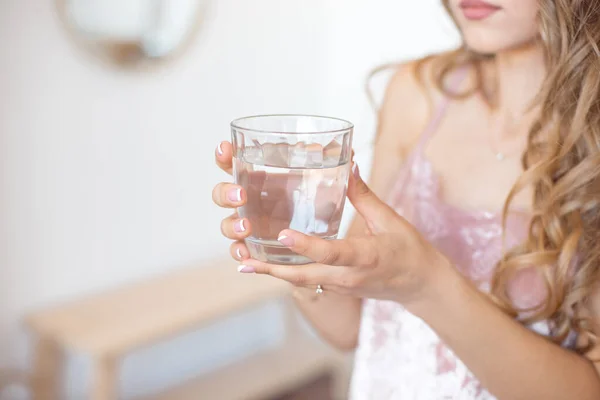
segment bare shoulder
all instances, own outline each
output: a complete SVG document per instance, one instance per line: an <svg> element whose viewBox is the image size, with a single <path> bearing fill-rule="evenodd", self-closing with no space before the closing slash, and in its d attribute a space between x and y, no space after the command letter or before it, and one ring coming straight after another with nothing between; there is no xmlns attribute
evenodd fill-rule
<svg viewBox="0 0 600 400"><path fill-rule="evenodd" d="M435 89L432 64L433 58L429 58L410 62L396 66L387 87L382 105L379 111L377 139L375 144L371 175L369 180L372 188L381 198L386 198L390 189L405 158L414 147L429 121L431 117L432 106L436 101L437 94Z"/></svg>
<svg viewBox="0 0 600 400"><path fill-rule="evenodd" d="M441 94L435 87L433 75L435 56L398 65L388 85L383 103L379 113L378 143L388 149L396 149L405 154L412 148L425 128L431 116L433 105Z"/></svg>

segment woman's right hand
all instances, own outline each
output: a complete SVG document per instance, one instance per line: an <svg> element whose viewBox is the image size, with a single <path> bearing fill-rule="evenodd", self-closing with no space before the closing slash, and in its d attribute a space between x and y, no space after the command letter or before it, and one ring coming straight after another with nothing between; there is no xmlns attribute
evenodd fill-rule
<svg viewBox="0 0 600 400"><path fill-rule="evenodd" d="M250 258L249 252L243 240L250 235L251 229L250 221L246 218L240 218L235 210L234 213L222 221L221 226L222 235L235 241L230 247L230 252L233 258L240 261ZM247 200L247 194L241 186L228 182L223 182L216 185L213 190L212 195L213 201L219 206L224 208L235 209L244 205ZM232 176L232 163L233 149L231 143L224 141L219 144L215 151L216 164L224 171Z"/></svg>

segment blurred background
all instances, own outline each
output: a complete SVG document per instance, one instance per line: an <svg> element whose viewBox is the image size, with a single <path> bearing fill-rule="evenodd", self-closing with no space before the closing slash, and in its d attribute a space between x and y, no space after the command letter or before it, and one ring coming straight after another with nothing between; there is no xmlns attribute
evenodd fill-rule
<svg viewBox="0 0 600 400"><path fill-rule="evenodd" d="M364 92L365 76L377 65L415 58L455 46L459 39L438 0L36 0L0 0L0 387L1 399L32 399L32 393L13 383L20 381L43 390L57 389L48 375L36 376L33 370L57 372L60 399L136 398L153 395L216 370L234 375L237 362L282 342L290 325L278 288L262 281L255 294L224 283L221 288L230 306L202 288L211 286L211 274L199 275L198 290L176 286L191 279L176 274L184 268L236 268L228 259L228 241L220 236L219 221L229 213L212 205L211 187L228 177L213 164L217 142L230 139L229 122L239 116L269 113L304 113L334 116L354 121L358 164L368 165L376 118ZM308 367L306 374L269 388L239 398L274 399L301 393L321 378ZM143 282L150 282L169 309L181 311L177 321L168 320L173 313L157 310ZM255 364L265 378L272 373L268 359ZM198 392L190 398L229 400L207 392ZM119 302L139 305L128 310L136 317L126 316ZM384 79L374 79L374 91L380 98ZM239 381L223 372L219 386ZM326 400L333 395L314 392L306 398ZM194 301L204 305L203 311L194 315ZM173 296L190 289L190 297ZM122 324L112 317L122 312ZM89 330L99 334L92 341Z"/></svg>

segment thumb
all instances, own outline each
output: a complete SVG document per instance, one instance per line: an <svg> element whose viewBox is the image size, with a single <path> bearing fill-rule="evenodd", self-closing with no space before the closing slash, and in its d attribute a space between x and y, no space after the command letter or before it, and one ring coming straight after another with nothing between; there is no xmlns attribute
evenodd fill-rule
<svg viewBox="0 0 600 400"><path fill-rule="evenodd" d="M389 232L399 230L399 224L404 224L404 220L390 207L378 197L368 186L361 177L358 165L355 162L352 167L352 173L350 177L347 194L348 198L359 214L363 217L369 228L374 233Z"/></svg>

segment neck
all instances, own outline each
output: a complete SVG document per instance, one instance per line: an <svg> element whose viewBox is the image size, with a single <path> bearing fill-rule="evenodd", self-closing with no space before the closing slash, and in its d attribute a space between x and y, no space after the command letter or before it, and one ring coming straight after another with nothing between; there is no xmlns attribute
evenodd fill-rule
<svg viewBox="0 0 600 400"><path fill-rule="evenodd" d="M537 107L533 107L534 101L540 90L546 74L546 70L543 52L541 46L531 44L527 46L496 54L493 71L496 84L497 108L494 114L501 120L503 125L520 124L525 119L529 120L535 113Z"/></svg>

